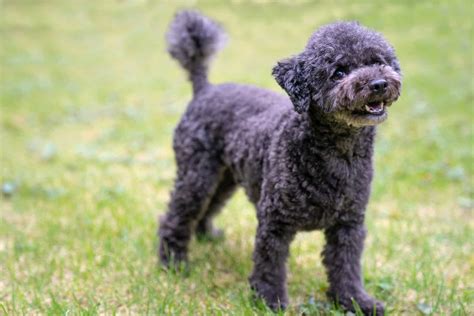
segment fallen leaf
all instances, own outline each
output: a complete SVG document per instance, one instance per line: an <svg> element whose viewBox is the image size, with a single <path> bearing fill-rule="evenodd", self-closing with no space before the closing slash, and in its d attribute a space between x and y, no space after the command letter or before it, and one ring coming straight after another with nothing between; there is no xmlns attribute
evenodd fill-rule
<svg viewBox="0 0 474 316"><path fill-rule="evenodd" d="M417 304L417 307L420 312L425 315L431 315L433 311L432 307L430 305L423 302L421 302Z"/></svg>

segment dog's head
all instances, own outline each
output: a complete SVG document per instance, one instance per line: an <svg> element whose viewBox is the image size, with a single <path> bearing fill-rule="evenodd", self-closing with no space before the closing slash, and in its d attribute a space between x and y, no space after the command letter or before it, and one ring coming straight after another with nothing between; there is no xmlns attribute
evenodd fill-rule
<svg viewBox="0 0 474 316"><path fill-rule="evenodd" d="M342 123L354 126L365 126L379 124L387 118L386 108L399 98L401 86L401 80L400 67L393 49L379 33L364 27L355 22L339 22L322 27L313 34L303 52L298 55L279 62L273 69L273 74L277 82L288 94L297 112L301 113L318 109Z"/></svg>

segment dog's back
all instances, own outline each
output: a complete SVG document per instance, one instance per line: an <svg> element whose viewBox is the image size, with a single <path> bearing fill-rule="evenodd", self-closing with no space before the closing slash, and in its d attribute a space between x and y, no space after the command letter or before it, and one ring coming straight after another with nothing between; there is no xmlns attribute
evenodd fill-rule
<svg viewBox="0 0 474 316"><path fill-rule="evenodd" d="M206 117L223 120L226 125L242 122L265 111L271 112L288 111L292 108L291 102L287 96L253 86L230 83L217 85L211 85L208 80L208 67L214 56L225 44L226 36L221 27L214 21L193 10L186 10L178 13L170 25L167 35L168 51L173 58L177 60L186 71L193 87L193 98L188 107L185 118L190 119L195 114L197 121L206 121Z"/></svg>

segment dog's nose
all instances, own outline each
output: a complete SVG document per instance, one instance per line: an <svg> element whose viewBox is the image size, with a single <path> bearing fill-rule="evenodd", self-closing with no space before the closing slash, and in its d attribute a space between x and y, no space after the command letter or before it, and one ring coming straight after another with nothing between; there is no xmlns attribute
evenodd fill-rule
<svg viewBox="0 0 474 316"><path fill-rule="evenodd" d="M371 81L369 84L370 89L374 92L377 93L383 93L388 85L386 80L384 79L378 79Z"/></svg>

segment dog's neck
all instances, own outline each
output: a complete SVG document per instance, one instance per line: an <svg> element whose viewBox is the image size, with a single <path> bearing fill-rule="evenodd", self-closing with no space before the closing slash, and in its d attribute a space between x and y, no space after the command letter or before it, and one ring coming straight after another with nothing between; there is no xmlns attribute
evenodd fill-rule
<svg viewBox="0 0 474 316"><path fill-rule="evenodd" d="M304 133L307 133L307 137L315 140L315 143L323 143L328 144L331 149L342 155L351 155L356 154L365 155L372 152L376 129L374 126L355 127L337 121L326 113L315 111L310 112L299 115L300 124L303 128Z"/></svg>

